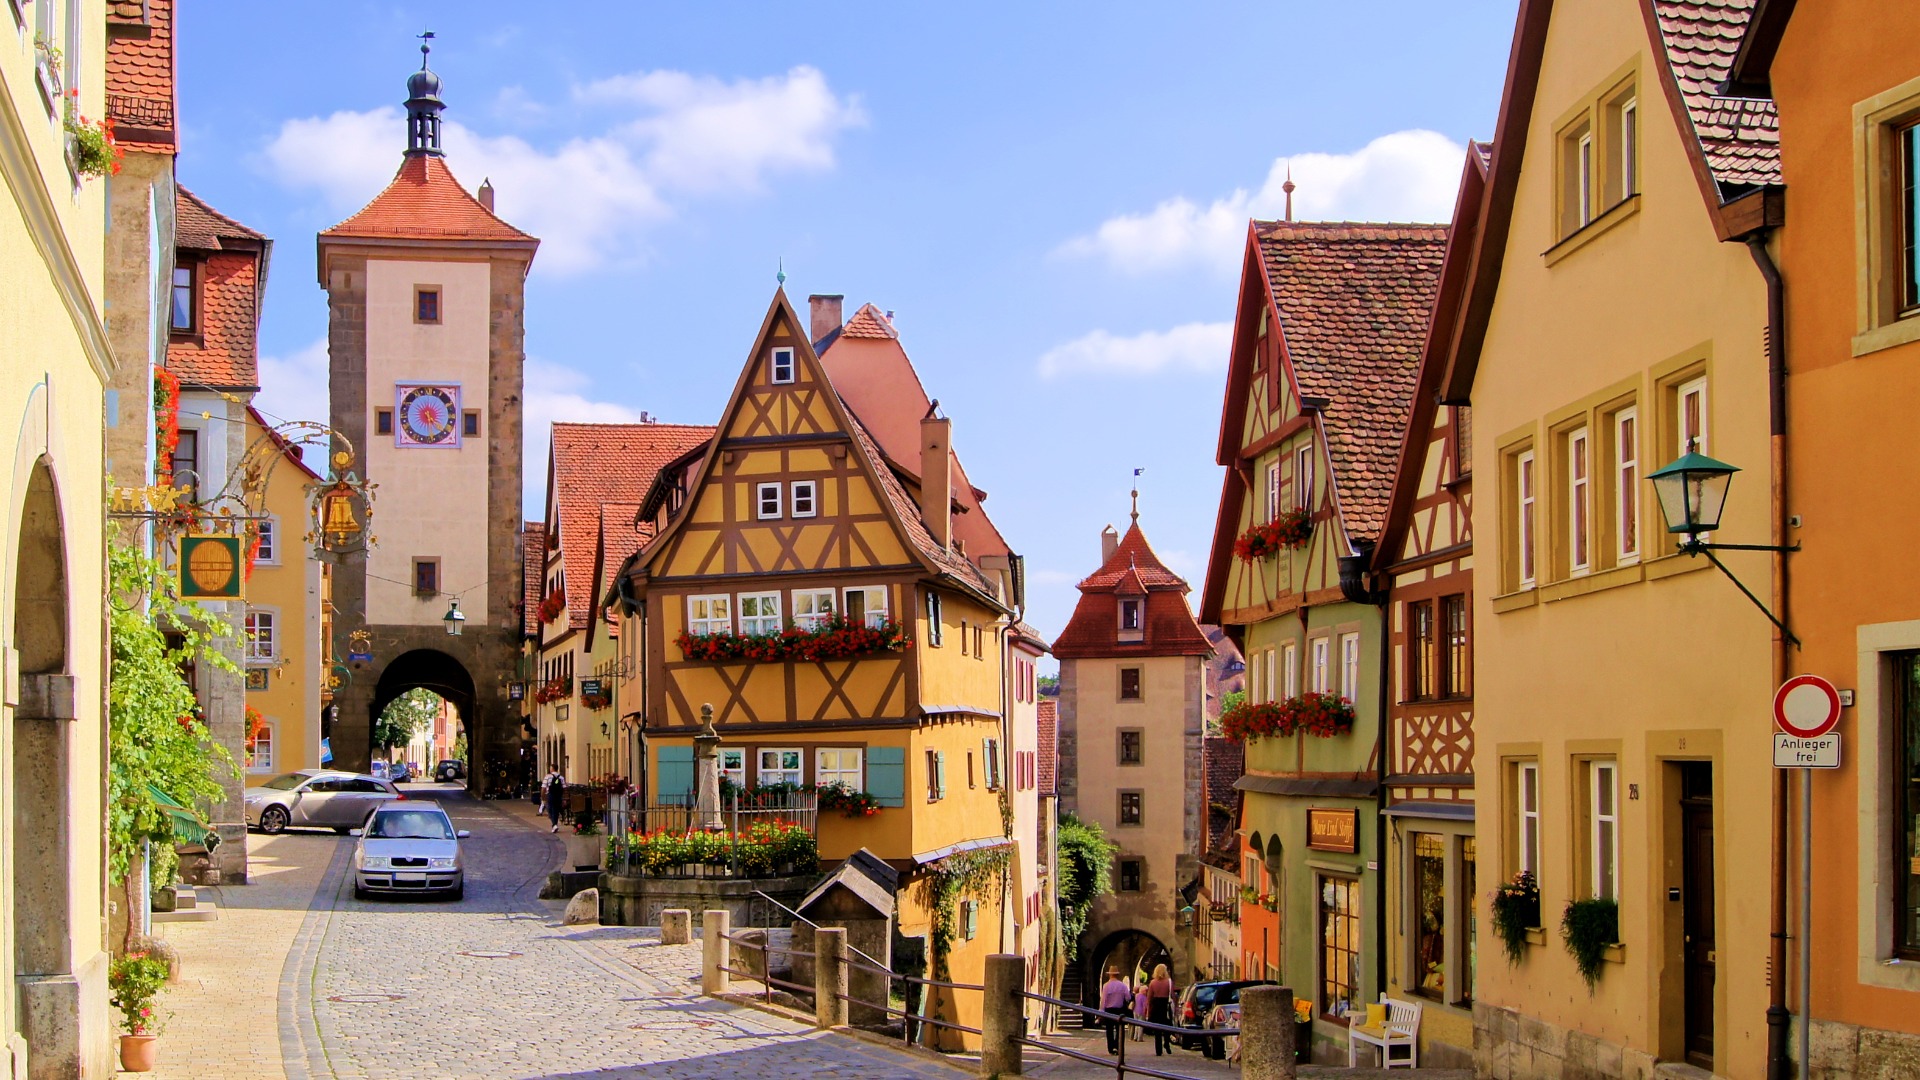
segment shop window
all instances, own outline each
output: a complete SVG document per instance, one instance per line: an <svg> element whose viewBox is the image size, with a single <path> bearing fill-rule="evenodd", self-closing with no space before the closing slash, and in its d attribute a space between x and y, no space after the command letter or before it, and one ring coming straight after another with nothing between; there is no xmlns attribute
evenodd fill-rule
<svg viewBox="0 0 1920 1080"><path fill-rule="evenodd" d="M1413 925L1412 960L1412 988L1415 993L1438 1000L1446 1000L1447 940L1447 899L1445 887L1446 844L1444 836L1428 833L1413 833L1409 898Z"/></svg>
<svg viewBox="0 0 1920 1080"><path fill-rule="evenodd" d="M1464 923L1464 940L1456 953L1458 968L1463 976L1454 989L1456 1004L1471 1005L1477 983L1477 881L1476 838L1470 835L1459 838L1459 884L1456 890L1458 910Z"/></svg>
<svg viewBox="0 0 1920 1080"><path fill-rule="evenodd" d="M1361 884L1357 879L1324 876L1319 879L1318 932L1320 959L1318 1009L1328 1018L1343 1020L1355 1013L1363 1013L1361 966L1362 953Z"/></svg>

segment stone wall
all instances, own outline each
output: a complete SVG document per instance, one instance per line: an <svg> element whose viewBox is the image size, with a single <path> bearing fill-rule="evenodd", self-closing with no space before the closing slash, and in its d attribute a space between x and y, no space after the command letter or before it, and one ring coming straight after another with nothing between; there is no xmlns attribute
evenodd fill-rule
<svg viewBox="0 0 1920 1080"><path fill-rule="evenodd" d="M1837 1021L1814 1019L1810 1033L1810 1080L1890 1080L1920 1076L1920 1035L1864 1027ZM1797 1019L1792 1032L1793 1045L1797 1046L1798 1024Z"/></svg>
<svg viewBox="0 0 1920 1080"><path fill-rule="evenodd" d="M1567 1029L1512 1010L1476 1002L1474 1006L1474 1067L1476 1076L1488 1080L1533 1080L1540 1077L1555 1080L1654 1080L1657 1061L1652 1055L1616 1044L1586 1033Z"/></svg>

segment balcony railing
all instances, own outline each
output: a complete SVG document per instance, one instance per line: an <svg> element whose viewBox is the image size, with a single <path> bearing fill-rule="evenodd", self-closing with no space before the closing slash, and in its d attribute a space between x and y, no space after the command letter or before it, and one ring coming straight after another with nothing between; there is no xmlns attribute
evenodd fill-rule
<svg viewBox="0 0 1920 1080"><path fill-rule="evenodd" d="M148 130L171 131L174 125L174 105L170 99L124 94L109 94L107 98L108 116L116 126Z"/></svg>

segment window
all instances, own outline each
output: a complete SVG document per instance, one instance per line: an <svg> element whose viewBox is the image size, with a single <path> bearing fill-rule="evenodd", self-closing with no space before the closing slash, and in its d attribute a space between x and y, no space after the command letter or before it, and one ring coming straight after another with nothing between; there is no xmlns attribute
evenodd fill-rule
<svg viewBox="0 0 1920 1080"><path fill-rule="evenodd" d="M1311 691L1323 693L1329 691L1329 659L1330 641L1326 636L1314 638L1309 644L1311 662L1309 678Z"/></svg>
<svg viewBox="0 0 1920 1080"><path fill-rule="evenodd" d="M1116 889L1120 892L1141 892L1144 886L1144 860L1137 858L1122 858L1117 860Z"/></svg>
<svg viewBox="0 0 1920 1080"><path fill-rule="evenodd" d="M1357 703L1358 699L1360 673L1360 635L1356 632L1341 634L1339 643L1342 669L1342 678L1340 692L1350 701Z"/></svg>
<svg viewBox="0 0 1920 1080"><path fill-rule="evenodd" d="M884 625L887 619L887 590L884 586L848 587L844 592L846 618L852 624L878 628Z"/></svg>
<svg viewBox="0 0 1920 1080"><path fill-rule="evenodd" d="M1125 766L1136 766L1144 763L1144 730L1137 728L1123 728L1116 731L1119 764Z"/></svg>
<svg viewBox="0 0 1920 1080"><path fill-rule="evenodd" d="M844 748L822 747L815 750L816 764L816 783L823 785L831 783L843 784L855 791L864 791L864 777L862 767L863 750L859 748Z"/></svg>
<svg viewBox="0 0 1920 1080"><path fill-rule="evenodd" d="M812 480L792 481L791 488L791 502L792 516L798 518L816 516L816 482Z"/></svg>
<svg viewBox="0 0 1920 1080"><path fill-rule="evenodd" d="M939 594L930 590L926 594L926 615L928 626L928 638L930 647L942 647L944 639L942 600Z"/></svg>
<svg viewBox="0 0 1920 1080"><path fill-rule="evenodd" d="M1465 924L1464 941L1458 953L1464 976L1454 990L1456 1002L1470 1003L1474 996L1477 980L1477 888L1476 837L1469 835L1459 838L1460 880L1457 893L1460 898L1460 911Z"/></svg>
<svg viewBox="0 0 1920 1080"><path fill-rule="evenodd" d="M1920 123L1909 123L1899 129L1895 135L1898 212L1898 241L1900 253L1898 306L1902 315L1920 307Z"/></svg>
<svg viewBox="0 0 1920 1080"><path fill-rule="evenodd" d="M419 597L433 597L439 594L439 574L440 564L438 558L414 558L413 563L413 593Z"/></svg>
<svg viewBox="0 0 1920 1080"><path fill-rule="evenodd" d="M393 409L376 409L375 416L375 426L376 434L383 435L393 435Z"/></svg>
<svg viewBox="0 0 1920 1080"><path fill-rule="evenodd" d="M833 589L795 590L793 594L793 612L795 625L806 630L819 630L833 619L835 594Z"/></svg>
<svg viewBox="0 0 1920 1080"><path fill-rule="evenodd" d="M1515 843L1515 859L1517 871L1531 873L1538 877L1541 870L1541 800L1539 767L1536 761L1524 761L1515 764L1513 768L1516 816Z"/></svg>
<svg viewBox="0 0 1920 1080"><path fill-rule="evenodd" d="M742 635L772 635L780 633L782 626L780 607L780 594L776 593L744 594L739 597L740 631Z"/></svg>
<svg viewBox="0 0 1920 1080"><path fill-rule="evenodd" d="M462 418L463 422L462 431L464 437L478 437L480 433L480 415L478 410L464 410Z"/></svg>
<svg viewBox="0 0 1920 1080"><path fill-rule="evenodd" d="M254 559L257 564L278 565L277 542L277 518L267 517L254 523L255 539Z"/></svg>
<svg viewBox="0 0 1920 1080"><path fill-rule="evenodd" d="M1408 899L1413 925L1412 963L1413 967L1412 992L1445 1001L1445 973L1447 966L1447 902L1445 886L1446 843L1442 836L1428 833L1413 833L1411 848L1411 891Z"/></svg>
<svg viewBox="0 0 1920 1080"><path fill-rule="evenodd" d="M277 657L277 644L275 614L269 611L248 610L244 620L245 656L246 661L271 661Z"/></svg>
<svg viewBox="0 0 1920 1080"><path fill-rule="evenodd" d="M794 350L790 348L774 348L771 354L771 381L776 384L790 384L795 382L795 365Z"/></svg>
<svg viewBox="0 0 1920 1080"><path fill-rule="evenodd" d="M976 659L983 659L985 642L984 625L976 623L973 630L973 654Z"/></svg>
<svg viewBox="0 0 1920 1080"><path fill-rule="evenodd" d="M744 790L747 784L746 771L746 750L742 748L721 748L718 752L719 771L724 785L730 783L735 790Z"/></svg>
<svg viewBox="0 0 1920 1080"><path fill-rule="evenodd" d="M754 784L763 788L771 784L803 784L807 782L806 770L801 767L801 751L794 747L761 747L754 755Z"/></svg>
<svg viewBox="0 0 1920 1080"><path fill-rule="evenodd" d="M1265 505L1265 521L1272 522L1278 518L1280 505L1281 467L1279 460L1269 463L1266 470Z"/></svg>
<svg viewBox="0 0 1920 1080"><path fill-rule="evenodd" d="M1440 675L1443 681L1439 689L1441 696L1456 698L1469 696L1471 692L1470 662L1467 650L1467 598L1463 593L1442 598L1440 608L1440 632L1442 636L1443 661L1440 667Z"/></svg>
<svg viewBox="0 0 1920 1080"><path fill-rule="evenodd" d="M782 485L777 482L759 484L757 488L757 516L760 520L781 518Z"/></svg>
<svg viewBox="0 0 1920 1080"><path fill-rule="evenodd" d="M1516 492L1518 501L1516 518L1517 584L1520 589L1532 588L1536 580L1535 553L1535 527L1536 499L1533 451L1529 450L1520 454L1516 460Z"/></svg>
<svg viewBox="0 0 1920 1080"><path fill-rule="evenodd" d="M1639 558L1638 538L1639 474L1637 455L1637 411L1628 407L1613 414L1615 474L1614 524L1616 560L1623 565Z"/></svg>
<svg viewBox="0 0 1920 1080"><path fill-rule="evenodd" d="M967 786L970 790L976 787L974 760L974 756L971 750L966 753L966 772Z"/></svg>
<svg viewBox="0 0 1920 1080"><path fill-rule="evenodd" d="M700 595L689 597L689 634L703 635L730 632L732 628L731 611L731 598L726 595Z"/></svg>
<svg viewBox="0 0 1920 1080"><path fill-rule="evenodd" d="M1612 760L1587 761L1587 788L1591 799L1592 833L1587 839L1592 859L1592 895L1620 899L1620 817L1616 801L1619 795L1616 775L1618 771Z"/></svg>
<svg viewBox="0 0 1920 1080"><path fill-rule="evenodd" d="M943 799L946 793L945 760L943 751L930 749L925 752L927 765L928 789L928 801L936 801Z"/></svg>
<svg viewBox="0 0 1920 1080"><path fill-rule="evenodd" d="M987 790L998 791L1002 784L1000 743L997 738L988 737L983 739L982 760Z"/></svg>
<svg viewBox="0 0 1920 1080"><path fill-rule="evenodd" d="M959 639L961 656L969 655L969 645L970 641L969 632L970 627L969 621L963 618L959 625Z"/></svg>
<svg viewBox="0 0 1920 1080"><path fill-rule="evenodd" d="M971 899L959 901L959 922L963 939L972 940L976 938L978 931L978 918L979 902Z"/></svg>
<svg viewBox="0 0 1920 1080"><path fill-rule="evenodd" d="M1299 509L1311 509L1314 483L1314 447L1311 440L1296 448L1294 454L1294 497L1295 507Z"/></svg>
<svg viewBox="0 0 1920 1080"><path fill-rule="evenodd" d="M1142 699L1142 670L1138 667L1124 667L1119 670L1119 699L1123 701L1137 701Z"/></svg>
<svg viewBox="0 0 1920 1080"><path fill-rule="evenodd" d="M1892 841L1892 892L1895 908L1893 945L1896 956L1920 959L1920 652L1891 654L1891 748L1895 757L1891 774L1894 824L1887 834Z"/></svg>
<svg viewBox="0 0 1920 1080"><path fill-rule="evenodd" d="M1322 1014L1340 1020L1355 1012L1364 1013L1361 998L1361 963L1362 931L1360 915L1361 890L1359 880L1322 876L1319 880L1318 925L1320 948L1320 988L1318 1005Z"/></svg>
<svg viewBox="0 0 1920 1080"><path fill-rule="evenodd" d="M1119 603L1119 629L1123 631L1137 632L1142 629L1142 601L1138 599L1121 599Z"/></svg>
<svg viewBox="0 0 1920 1080"><path fill-rule="evenodd" d="M1676 429L1678 436L1677 456L1690 452L1709 453L1706 402L1706 380L1701 376L1681 384L1676 391Z"/></svg>
<svg viewBox="0 0 1920 1080"><path fill-rule="evenodd" d="M1590 569L1589 531L1591 496L1591 485L1588 437L1587 429L1580 428L1567 435L1568 489L1569 569L1574 573L1583 573Z"/></svg>
<svg viewBox="0 0 1920 1080"><path fill-rule="evenodd" d="M1283 649L1283 697L1290 698L1298 696L1299 688L1298 652L1296 643L1288 642Z"/></svg>
<svg viewBox="0 0 1920 1080"><path fill-rule="evenodd" d="M438 324L441 320L440 289L436 286L427 287L415 286L415 299L414 322L421 324Z"/></svg>
<svg viewBox="0 0 1920 1080"><path fill-rule="evenodd" d="M1615 138L1610 153L1615 166L1610 172L1616 186L1610 192L1610 203L1619 201L1637 193L1638 176L1637 172L1638 126L1637 100L1630 91L1626 97L1617 99L1610 112Z"/></svg>
<svg viewBox="0 0 1920 1080"><path fill-rule="evenodd" d="M248 771L259 772L272 772L275 767L274 742L275 724L270 721L262 724L260 730L245 741L245 766Z"/></svg>
<svg viewBox="0 0 1920 1080"><path fill-rule="evenodd" d="M1560 217L1560 237L1570 236L1591 221L1593 210L1592 185L1593 145L1591 122L1583 117L1579 122L1563 132L1560 137L1560 183L1559 187Z"/></svg>
<svg viewBox="0 0 1920 1080"><path fill-rule="evenodd" d="M1143 792L1135 790L1118 792L1118 813L1117 824L1121 826L1139 826L1143 824Z"/></svg>
<svg viewBox="0 0 1920 1080"><path fill-rule="evenodd" d="M198 329L194 263L183 263L175 267L172 274L170 316L172 331L178 333L192 333Z"/></svg>
<svg viewBox="0 0 1920 1080"><path fill-rule="evenodd" d="M199 455L199 430L182 427L178 432L178 441L170 462L172 484L176 487L190 487L197 490L200 486L199 475L200 468Z"/></svg>
<svg viewBox="0 0 1920 1080"><path fill-rule="evenodd" d="M1433 663L1435 630L1433 605L1430 600L1408 604L1409 627L1408 632L1407 680L1405 700L1412 701L1422 700L1434 694Z"/></svg>

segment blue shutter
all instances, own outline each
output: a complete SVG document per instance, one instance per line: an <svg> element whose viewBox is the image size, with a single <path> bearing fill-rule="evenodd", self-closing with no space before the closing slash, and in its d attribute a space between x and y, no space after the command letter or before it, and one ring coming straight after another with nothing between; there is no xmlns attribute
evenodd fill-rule
<svg viewBox="0 0 1920 1080"><path fill-rule="evenodd" d="M883 807L903 807L906 785L905 748L878 746L868 748L866 756L866 790Z"/></svg>
<svg viewBox="0 0 1920 1080"><path fill-rule="evenodd" d="M695 800L696 779L693 746L662 745L657 748L657 764L655 784L657 805L692 805Z"/></svg>

